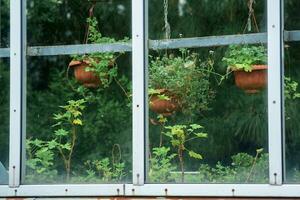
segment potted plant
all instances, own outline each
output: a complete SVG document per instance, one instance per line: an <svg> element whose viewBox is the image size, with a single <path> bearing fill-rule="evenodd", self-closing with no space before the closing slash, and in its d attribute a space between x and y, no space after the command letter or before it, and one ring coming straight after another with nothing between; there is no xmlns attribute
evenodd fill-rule
<svg viewBox="0 0 300 200"><path fill-rule="evenodd" d="M74 55L72 60L69 64L69 68L74 68L74 74L77 81L81 83L86 87L95 88L100 86L107 87L117 75L117 67L115 61L118 55L112 52L107 52L103 53L94 53L87 55ZM87 43L97 44L104 43L113 43L117 41L112 38L107 37L103 37L97 28L98 23L96 17L89 17L87 20L88 26Z"/></svg>
<svg viewBox="0 0 300 200"><path fill-rule="evenodd" d="M213 97L213 93L210 87L209 79L212 66L207 63L199 63L198 54L192 53L185 49L180 49L180 56L169 55L165 55L161 57L150 57L149 80L150 109L154 112L166 116L168 116L179 110L185 113L191 114L196 111L207 110L209 100Z"/></svg>
<svg viewBox="0 0 300 200"><path fill-rule="evenodd" d="M162 115L163 116L169 116L179 109L179 101L177 97L176 96L166 89L149 89L150 101L150 109L154 112Z"/></svg>
<svg viewBox="0 0 300 200"><path fill-rule="evenodd" d="M239 88L243 89L247 93L256 93L260 90L266 86L267 80L267 51L265 47L261 45L257 46L253 45L234 45L229 47L229 49L225 57L223 57L223 61L227 64L229 70L234 72L235 79L235 83Z"/></svg>

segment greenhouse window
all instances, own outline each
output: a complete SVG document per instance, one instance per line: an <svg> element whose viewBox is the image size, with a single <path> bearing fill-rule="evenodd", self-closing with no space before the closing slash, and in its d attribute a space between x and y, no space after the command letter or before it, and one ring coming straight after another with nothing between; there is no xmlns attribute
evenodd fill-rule
<svg viewBox="0 0 300 200"><path fill-rule="evenodd" d="M112 0L71 1L63 0L0 0L0 81L1 89L0 120L0 197L81 197L85 196L110 197L202 197L300 197L299 130L300 97L299 80L298 64L300 34L299 13L300 3L296 0L216 0L212 1L128 0Z"/></svg>

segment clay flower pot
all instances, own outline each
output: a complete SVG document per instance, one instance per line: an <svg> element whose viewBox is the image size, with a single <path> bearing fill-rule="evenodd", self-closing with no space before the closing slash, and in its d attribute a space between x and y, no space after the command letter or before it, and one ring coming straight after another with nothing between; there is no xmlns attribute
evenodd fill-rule
<svg viewBox="0 0 300 200"><path fill-rule="evenodd" d="M176 97L166 90L165 89L161 89L159 90L160 94L155 94L150 97L150 109L154 112L158 114L162 114L164 116L169 116L173 114L179 107L178 99ZM160 98L159 95L163 95L164 94L170 98L169 100L163 99Z"/></svg>
<svg viewBox="0 0 300 200"><path fill-rule="evenodd" d="M86 60L81 61L77 61L73 60L69 63L69 67L73 67L74 69L74 73L76 80L82 84L86 87L91 88L95 88L99 86L100 85L100 81L99 77L94 74L94 72L88 71L86 71L86 68L89 67L90 62Z"/></svg>
<svg viewBox="0 0 300 200"><path fill-rule="evenodd" d="M236 86L244 90L246 91L244 92L251 94L259 92L262 89L266 86L267 82L267 65L252 65L253 68L251 72L246 72L243 70L236 70L233 68L235 78L235 82Z"/></svg>

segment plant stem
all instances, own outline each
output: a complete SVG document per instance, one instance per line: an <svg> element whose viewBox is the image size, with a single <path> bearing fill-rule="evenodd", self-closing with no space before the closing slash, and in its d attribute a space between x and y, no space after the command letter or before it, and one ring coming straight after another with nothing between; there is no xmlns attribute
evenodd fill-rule
<svg viewBox="0 0 300 200"><path fill-rule="evenodd" d="M159 147L162 147L163 141L163 132L165 123L161 123L160 137L160 140Z"/></svg>
<svg viewBox="0 0 300 200"><path fill-rule="evenodd" d="M130 102L131 102L130 96L128 94L124 88L116 78L114 78L114 79L118 85L124 93L126 97L127 97Z"/></svg>
<svg viewBox="0 0 300 200"><path fill-rule="evenodd" d="M245 182L246 184L248 182L252 174L257 161L259 154L258 152L257 152L252 164L250 171L247 178Z"/></svg>
<svg viewBox="0 0 300 200"><path fill-rule="evenodd" d="M181 172L181 182L184 183L184 167L183 152L182 145L180 145L178 149L178 155L180 164Z"/></svg>
<svg viewBox="0 0 300 200"><path fill-rule="evenodd" d="M72 128L72 140L69 155L68 153L68 157L67 160L63 154L64 159L66 159L65 162L66 173L66 177L67 183L70 179L71 168L71 164L72 156L73 152L76 141L76 128L74 125Z"/></svg>

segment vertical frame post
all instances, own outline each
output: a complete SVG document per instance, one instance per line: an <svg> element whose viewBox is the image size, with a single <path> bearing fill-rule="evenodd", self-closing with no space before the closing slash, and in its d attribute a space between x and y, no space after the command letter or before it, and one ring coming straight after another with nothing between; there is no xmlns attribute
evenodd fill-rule
<svg viewBox="0 0 300 200"><path fill-rule="evenodd" d="M9 160L9 187L18 187L20 184L21 149L21 111L22 107L21 103L22 99L21 97L22 71L22 31L22 19L21 15L22 11L22 0L11 0L10 3L10 137Z"/></svg>
<svg viewBox="0 0 300 200"><path fill-rule="evenodd" d="M283 34L282 11L282 0L267 0L268 14L268 67L268 127L269 149L269 178L270 184L277 185L281 185L283 181L283 147L282 143L283 121L283 112L282 83L282 65L283 55L282 51L283 43Z"/></svg>
<svg viewBox="0 0 300 200"><path fill-rule="evenodd" d="M148 39L147 12L148 0L132 0L132 61L133 65L132 69L133 87L133 135L133 170L132 168L133 176L133 185L143 185L145 180L145 157L147 157L145 152L147 151L145 147L146 143L146 136L148 131L147 120L148 107L147 76L148 52Z"/></svg>

